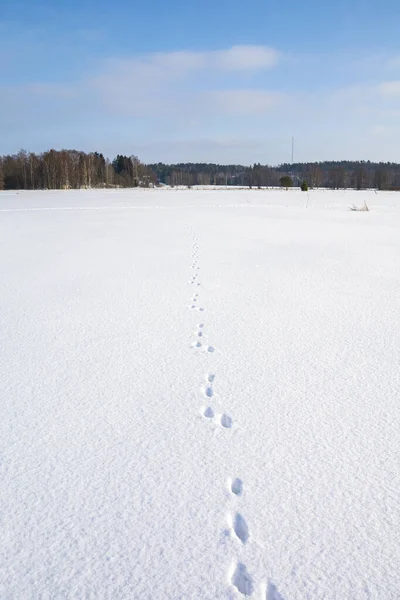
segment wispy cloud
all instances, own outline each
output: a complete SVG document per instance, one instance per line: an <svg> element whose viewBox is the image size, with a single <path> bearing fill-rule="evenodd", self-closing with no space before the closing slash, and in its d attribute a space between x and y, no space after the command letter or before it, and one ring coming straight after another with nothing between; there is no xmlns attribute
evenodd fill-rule
<svg viewBox="0 0 400 600"><path fill-rule="evenodd" d="M239 72L266 70L276 66L280 58L280 53L275 49L266 46L238 45L230 48L210 51L178 51L162 53L155 53L144 55L138 58L128 59L123 61L115 60L108 64L114 69L121 69L126 73L138 73L142 74L146 71L152 74L157 74L165 76L185 76L189 73L201 70L214 71Z"/></svg>
<svg viewBox="0 0 400 600"><path fill-rule="evenodd" d="M351 85L340 84L335 78L323 81L316 77L314 86L305 90L304 79L299 73L311 71L307 58L298 56L294 68L290 58L267 46L233 46L229 48L195 52L191 51L161 52L102 60L82 70L75 81L65 79L60 83L39 80L19 85L0 86L0 122L3 146L12 140L11 152L21 145L31 147L31 140L40 140L38 150L50 146L98 147L109 153L143 147L144 159L159 159L158 151L166 161L169 152L180 156L182 160L217 158L218 154L236 160L260 160L260 152L265 160L276 161L268 152L273 147L274 156L279 150L286 159L286 145L292 136L301 137L306 159L315 159L323 149L325 156L336 148L338 158L345 139L345 150L354 157L367 150L370 143L371 158L384 150L382 157L388 157L395 145L393 132L399 117L400 81L388 71L388 57L373 57L367 74L355 65ZM383 63L379 72L375 65L379 58Z"/></svg>
<svg viewBox="0 0 400 600"><path fill-rule="evenodd" d="M263 46L235 46L227 50L219 50L214 52L206 53L204 58L207 65L214 66L215 69L234 71L249 71L269 69L276 66L280 58L280 53L275 49Z"/></svg>
<svg viewBox="0 0 400 600"><path fill-rule="evenodd" d="M226 90L211 92L205 96L214 112L232 115L255 115L264 114L281 105L285 98L284 94L252 89L240 89L236 90Z"/></svg>
<svg viewBox="0 0 400 600"><path fill-rule="evenodd" d="M388 59L387 64L386 66L390 68L391 69L400 69L400 56L395 56Z"/></svg>
<svg viewBox="0 0 400 600"><path fill-rule="evenodd" d="M379 93L383 96L388 97L400 97L400 81L386 81L379 84L378 89Z"/></svg>
<svg viewBox="0 0 400 600"><path fill-rule="evenodd" d="M222 112L249 114L271 108L278 98L265 91L242 89L227 91L221 88L234 77L239 85L242 77L252 73L274 68L280 57L279 51L263 46L235 46L229 49L204 52L182 51L144 55L138 58L105 61L96 76L87 78L85 85L108 110L131 115L139 113L163 115L170 114L209 113L212 108L218 114Z"/></svg>

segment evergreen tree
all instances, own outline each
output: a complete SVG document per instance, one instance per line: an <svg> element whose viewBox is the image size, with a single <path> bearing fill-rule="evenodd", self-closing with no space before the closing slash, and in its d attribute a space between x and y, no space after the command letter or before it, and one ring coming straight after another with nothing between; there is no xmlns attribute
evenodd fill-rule
<svg viewBox="0 0 400 600"><path fill-rule="evenodd" d="M301 184L301 186L300 186L302 191L308 191L309 187L308 189L308 184L306 180L303 180Z"/></svg>

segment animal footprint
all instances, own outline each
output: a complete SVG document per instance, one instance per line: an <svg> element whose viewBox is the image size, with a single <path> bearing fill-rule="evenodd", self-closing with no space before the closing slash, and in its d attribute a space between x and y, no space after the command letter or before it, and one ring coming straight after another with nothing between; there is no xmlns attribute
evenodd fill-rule
<svg viewBox="0 0 400 600"><path fill-rule="evenodd" d="M215 375L214 374L210 374L207 376L207 380L209 383L213 383L215 379Z"/></svg>
<svg viewBox="0 0 400 600"><path fill-rule="evenodd" d="M249 536L249 532L247 524L245 519L240 513L236 513L233 525L233 530L236 536L243 544L247 543Z"/></svg>
<svg viewBox="0 0 400 600"><path fill-rule="evenodd" d="M275 585L271 582L269 582L268 585L266 592L266 600L283 600L282 596L279 593Z"/></svg>
<svg viewBox="0 0 400 600"><path fill-rule="evenodd" d="M211 407L207 407L204 411L203 413L204 417L211 419L214 417L214 412L212 408Z"/></svg>
<svg viewBox="0 0 400 600"><path fill-rule="evenodd" d="M231 428L233 423L231 417L230 417L224 413L221 417L220 424L221 422L222 427L225 427L225 429L229 429Z"/></svg>
<svg viewBox="0 0 400 600"><path fill-rule="evenodd" d="M243 490L243 482L238 477L231 482L230 488L233 495L239 496L242 494Z"/></svg>
<svg viewBox="0 0 400 600"><path fill-rule="evenodd" d="M207 350L209 353L213 353L215 351L214 347L210 346L209 347L208 345Z"/></svg>
<svg viewBox="0 0 400 600"><path fill-rule="evenodd" d="M233 423L232 418L225 414L225 413L221 416L220 421L220 423L222 427L229 429L232 427Z"/></svg>
<svg viewBox="0 0 400 600"><path fill-rule="evenodd" d="M246 596L252 596L254 589L253 582L251 577L248 573L245 565L239 562L234 569L231 581L234 587L242 594Z"/></svg>
<svg viewBox="0 0 400 600"><path fill-rule="evenodd" d="M214 393L211 387L209 386L210 387L206 387L206 389L204 391L205 396L209 398L211 398L212 397Z"/></svg>

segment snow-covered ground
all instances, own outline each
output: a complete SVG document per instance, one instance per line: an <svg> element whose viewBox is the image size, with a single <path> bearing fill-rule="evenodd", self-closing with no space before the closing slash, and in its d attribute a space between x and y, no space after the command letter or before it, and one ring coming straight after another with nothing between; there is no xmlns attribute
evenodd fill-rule
<svg viewBox="0 0 400 600"><path fill-rule="evenodd" d="M400 193L310 192L306 209L307 193L274 190L160 190L0 193L0 323L1 327L0 416L0 599L54 599L236 599L247 595L260 600L387 600L400 598ZM348 205L362 203L366 198L370 213L349 212Z"/></svg>

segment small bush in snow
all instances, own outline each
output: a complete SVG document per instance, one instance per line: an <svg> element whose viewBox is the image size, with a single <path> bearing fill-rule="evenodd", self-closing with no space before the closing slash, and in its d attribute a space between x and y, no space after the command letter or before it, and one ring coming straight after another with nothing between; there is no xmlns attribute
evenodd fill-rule
<svg viewBox="0 0 400 600"><path fill-rule="evenodd" d="M288 188L293 186L293 181L291 177L287 175L280 177L280 183L281 187L285 187L287 191Z"/></svg>
<svg viewBox="0 0 400 600"><path fill-rule="evenodd" d="M359 206L353 205L349 207L351 211L364 212L368 212L369 210L369 208L366 202L365 200L363 206Z"/></svg>

